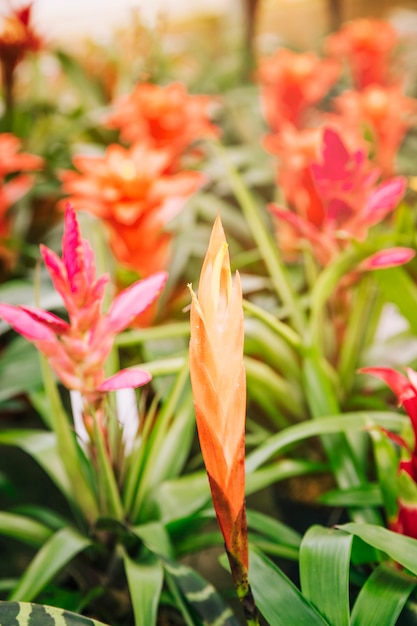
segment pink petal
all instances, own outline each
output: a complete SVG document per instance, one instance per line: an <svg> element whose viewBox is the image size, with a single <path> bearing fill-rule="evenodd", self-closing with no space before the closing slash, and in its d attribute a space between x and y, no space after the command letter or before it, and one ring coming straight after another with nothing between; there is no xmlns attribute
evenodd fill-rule
<svg viewBox="0 0 417 626"><path fill-rule="evenodd" d="M139 314L143 312L157 297L162 289L168 277L167 272L158 272L145 279L138 281L120 293L113 302L105 318L110 332L116 334L126 328L131 321Z"/></svg>
<svg viewBox="0 0 417 626"><path fill-rule="evenodd" d="M413 249L402 247L396 247L381 251L369 257L362 262L359 269L364 270L385 269L402 265L409 262L416 254Z"/></svg>
<svg viewBox="0 0 417 626"><path fill-rule="evenodd" d="M55 339L55 333L43 323L38 321L30 314L21 307L19 307L0 303L0 317L14 328L14 330L30 341L50 341ZM43 310L41 314L45 313Z"/></svg>
<svg viewBox="0 0 417 626"><path fill-rule="evenodd" d="M125 369L106 379L99 385L98 390L101 391L112 391L125 388L134 388L142 386L150 381L152 377L151 374L145 371L137 369Z"/></svg>
<svg viewBox="0 0 417 626"><path fill-rule="evenodd" d="M61 334L66 332L70 327L68 323L60 318L54 314L44 310L26 306L21 306L20 309L26 312L30 315L32 319L39 322L43 324L51 330L55 334Z"/></svg>
<svg viewBox="0 0 417 626"><path fill-rule="evenodd" d="M406 189L406 179L403 177L398 177L381 184L377 188L372 194L363 210L361 220L368 225L373 225L378 223L391 211L398 205Z"/></svg>
<svg viewBox="0 0 417 626"><path fill-rule="evenodd" d="M65 301L67 297L69 289L68 288L68 283L66 269L60 257L53 251L41 244L40 249L43 259L55 288Z"/></svg>
<svg viewBox="0 0 417 626"><path fill-rule="evenodd" d="M76 283L80 283L80 279L84 278L85 271L84 254L84 249L79 226L74 208L68 203L66 206L64 222L64 233L62 243L62 257L67 273L69 284L73 293L78 291Z"/></svg>

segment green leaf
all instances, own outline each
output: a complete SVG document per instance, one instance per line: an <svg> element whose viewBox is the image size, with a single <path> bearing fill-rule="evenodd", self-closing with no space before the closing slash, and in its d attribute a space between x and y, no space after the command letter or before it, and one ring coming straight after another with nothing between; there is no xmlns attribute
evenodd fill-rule
<svg viewBox="0 0 417 626"><path fill-rule="evenodd" d="M384 426L387 430L400 431L404 425L409 422L409 418L394 412L386 412L371 411L367 412L352 412L341 414L325 416L312 421L308 421L289 427L283 431L269 437L265 443L248 455L246 462L247 472L252 472L272 457L281 452L286 448L305 439L318 435L345 432L370 428L376 425Z"/></svg>
<svg viewBox="0 0 417 626"><path fill-rule="evenodd" d="M164 567L168 576L170 577L192 608L203 622L205 626L236 626L240 625L213 586L196 572L188 566L164 559Z"/></svg>
<svg viewBox="0 0 417 626"><path fill-rule="evenodd" d="M415 313L417 306L417 287L415 283L408 274L406 270L400 267L376 271L375 276L380 285L387 300L395 304L399 310L409 323L413 334L417 334L417 319Z"/></svg>
<svg viewBox="0 0 417 626"><path fill-rule="evenodd" d="M250 551L250 559L249 578L256 604L258 608L270 626L329 626L329 624L316 610L275 564L261 553L252 547Z"/></svg>
<svg viewBox="0 0 417 626"><path fill-rule="evenodd" d="M178 519L189 516L193 514L205 506L211 500L208 480L205 472L197 472L192 474L182 476L177 479L165 482L157 488L153 494L153 498L159 509L162 520L166 523Z"/></svg>
<svg viewBox="0 0 417 626"><path fill-rule="evenodd" d="M40 372L38 355L35 347L23 338L18 337L12 341L2 350L0 361L0 400L8 399L22 393L26 393L37 390L42 384L42 377Z"/></svg>
<svg viewBox="0 0 417 626"><path fill-rule="evenodd" d="M318 526L314 526L309 529L304 537L300 547L300 577L302 593L325 617L332 626L349 626L350 620L349 595L349 578L350 560L353 538L348 534L331 529Z"/></svg>
<svg viewBox="0 0 417 626"><path fill-rule="evenodd" d="M366 543L383 552L417 576L417 540L394 532L382 527L368 524L361 524L349 523L342 525L336 527L339 529L356 536Z"/></svg>
<svg viewBox="0 0 417 626"><path fill-rule="evenodd" d="M106 626L102 622L58 608L48 606L22 602L0 602L0 624L3 626Z"/></svg>
<svg viewBox="0 0 417 626"><path fill-rule="evenodd" d="M33 458L45 471L51 479L58 487L63 494L71 501L72 500L71 487L60 456L57 449L56 437L54 433L47 432L39 430L7 430L0 432L0 444L3 445L15 446L21 449Z"/></svg>
<svg viewBox="0 0 417 626"><path fill-rule="evenodd" d="M394 626L411 593L417 584L416 578L412 577L392 566L386 564L382 564L375 569L361 589L354 605L351 617L351 626Z"/></svg>
<svg viewBox="0 0 417 626"><path fill-rule="evenodd" d="M19 600L29 601L36 597L51 580L80 552L91 545L91 541L71 528L67 527L59 530L48 540L38 552L19 581L17 586L10 595L10 600L20 599Z"/></svg>
<svg viewBox="0 0 417 626"><path fill-rule="evenodd" d="M36 547L41 546L44 542L48 540L52 533L52 530L43 524L28 517L7 512L0 512L0 534L16 539L25 543Z"/></svg>
<svg viewBox="0 0 417 626"><path fill-rule="evenodd" d="M96 472L100 504L100 509L104 515L120 520L124 518L124 512L117 484L112 465L109 458L102 430L99 426L96 416L94 419L94 440L93 442L96 454L97 466L97 472Z"/></svg>
<svg viewBox="0 0 417 626"><path fill-rule="evenodd" d="M378 480L388 520L392 520L396 518L398 509L397 499L398 495L398 475L399 457L397 452L393 443L386 434L375 428L370 431L373 446L374 456Z"/></svg>
<svg viewBox="0 0 417 626"><path fill-rule="evenodd" d="M50 404L50 408L51 424L56 436L56 444L59 455L71 485L71 491L72 499L80 508L91 523L97 519L99 511L97 501L91 485L88 480L84 472L80 462L81 451L79 449L75 434L69 423L68 417L63 407L52 371L47 360L43 355L39 355L44 383L45 388Z"/></svg>
<svg viewBox="0 0 417 626"><path fill-rule="evenodd" d="M333 507L353 507L376 506L382 506L382 498L380 486L378 484L370 483L369 483L348 489L334 489L318 497L318 501L322 504Z"/></svg>
<svg viewBox="0 0 417 626"><path fill-rule="evenodd" d="M310 461L286 458L247 474L246 479L246 494L248 495L256 492L268 486L277 482L291 477L322 472L328 470L328 466L321 463L315 463Z"/></svg>
<svg viewBox="0 0 417 626"><path fill-rule="evenodd" d="M135 622L135 626L155 626L156 623L160 596L162 589L164 574L163 566L159 558L154 554L148 551L146 555L141 552L140 562L133 561L126 553L123 557L130 595L132 603Z"/></svg>

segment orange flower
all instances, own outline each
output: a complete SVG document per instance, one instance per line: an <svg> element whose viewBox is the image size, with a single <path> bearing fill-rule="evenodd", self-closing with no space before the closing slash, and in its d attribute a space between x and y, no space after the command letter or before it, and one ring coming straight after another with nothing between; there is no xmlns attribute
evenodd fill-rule
<svg viewBox="0 0 417 626"><path fill-rule="evenodd" d="M7 214L8 209L23 196L27 193L32 186L33 182L33 178L30 174L17 173L23 170L38 170L42 165L43 161L41 157L26 153L19 152L21 145L20 140L11 133L0 133L0 240L5 239L10 235L11 224ZM12 256L10 251L0 243L0 256L11 261ZM15 174L11 179L9 174Z"/></svg>
<svg viewBox="0 0 417 626"><path fill-rule="evenodd" d="M375 162L381 167L382 173L385 177L391 176L395 170L394 163L395 157L407 130L415 124L417 119L417 101L404 95L399 86L386 87L375 85L371 85L360 91L350 91L344 93L336 99L336 106L342 118L346 119L348 124L355 124L359 127L364 124L368 126L372 133L375 146Z"/></svg>
<svg viewBox="0 0 417 626"><path fill-rule="evenodd" d="M143 83L136 86L131 94L123 97L116 101L113 113L108 116L106 125L120 130L122 139L128 142L143 141L148 141L153 147L167 149L176 157L185 151L191 143L203 137L218 136L218 128L210 122L208 112L215 99L202 95L189 95L182 83L173 83L166 86L161 86L149 83Z"/></svg>
<svg viewBox="0 0 417 626"><path fill-rule="evenodd" d="M209 479L215 510L231 563L238 563L247 571L248 563L244 490L245 475L244 464L244 448L246 397L246 384L243 360L243 345L244 337L241 282L238 273L232 283L228 250L220 217L215 222L200 277L198 297L190 287L192 297L191 314L190 369L199 438L204 461Z"/></svg>
<svg viewBox="0 0 417 626"><path fill-rule="evenodd" d="M72 160L80 173L68 171L62 173L63 187L76 209L82 209L95 215L103 220L110 232L110 242L114 253L118 260L143 275L147 275L166 266L171 236L163 230L167 222L180 212L186 201L200 186L205 178L200 172L186 171L168 175L166 170L171 161L170 150L157 150L149 148L146 144L136 144L128 149L112 143L103 156L77 156Z"/></svg>
<svg viewBox="0 0 417 626"><path fill-rule="evenodd" d="M396 31L387 21L369 18L362 18L345 24L341 30L327 37L327 52L337 58L347 58L355 86L360 89L371 84L388 85L393 81L390 70L390 62L392 53L398 42L398 37Z"/></svg>
<svg viewBox="0 0 417 626"><path fill-rule="evenodd" d="M271 57L262 60L258 71L258 78L261 85L261 95L265 118L274 131L278 131L283 123L290 122L298 127L303 126L306 110L324 97L339 75L339 65L336 61L327 59L322 60L312 53L296 53L286 49L280 49Z"/></svg>

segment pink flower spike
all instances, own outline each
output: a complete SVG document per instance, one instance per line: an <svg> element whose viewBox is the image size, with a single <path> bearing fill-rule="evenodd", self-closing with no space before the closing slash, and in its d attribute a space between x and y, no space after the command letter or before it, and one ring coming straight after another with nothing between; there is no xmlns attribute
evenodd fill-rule
<svg viewBox="0 0 417 626"><path fill-rule="evenodd" d="M403 265L409 262L416 254L414 250L410 248L400 247L394 247L379 252L367 258L360 264L359 269L364 271L380 269L386 269Z"/></svg>
<svg viewBox="0 0 417 626"><path fill-rule="evenodd" d="M134 388L142 386L148 383L152 378L151 374L143 370L137 369L125 369L106 379L98 386L98 390L103 392L110 391L114 391L119 389Z"/></svg>
<svg viewBox="0 0 417 626"><path fill-rule="evenodd" d="M115 299L110 307L105 319L108 329L111 333L116 334L125 329L132 320L135 317L141 313L156 299L163 287L168 277L167 272L158 272L145 279L138 281L120 293Z"/></svg>
<svg viewBox="0 0 417 626"><path fill-rule="evenodd" d="M78 287L77 283L81 281L85 280L84 248L79 226L74 209L68 202L65 209L64 226L64 233L62 241L62 245L63 261L67 272L68 280L72 293L77 293Z"/></svg>
<svg viewBox="0 0 417 626"><path fill-rule="evenodd" d="M55 340L55 332L49 328L42 322L34 318L34 316L23 308L21 307L0 303L0 317L5 321L11 325L14 330L30 341L51 341Z"/></svg>

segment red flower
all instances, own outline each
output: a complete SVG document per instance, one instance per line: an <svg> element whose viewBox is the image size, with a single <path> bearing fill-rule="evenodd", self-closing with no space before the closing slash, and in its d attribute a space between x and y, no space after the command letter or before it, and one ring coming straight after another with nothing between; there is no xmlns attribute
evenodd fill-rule
<svg viewBox="0 0 417 626"><path fill-rule="evenodd" d="M111 247L118 260L143 275L147 275L166 266L172 236L164 230L167 222L180 212L188 198L199 188L203 181L203 175L193 171L186 171L173 174L167 174L167 168L171 162L171 155L169 149L161 150L151 149L145 144L136 144L128 149L112 143L103 156L77 156L72 160L80 173L67 171L62 174L64 191L68 194L76 209L82 209L95 215L104 221L109 230Z"/></svg>
<svg viewBox="0 0 417 626"><path fill-rule="evenodd" d="M381 167L382 173L385 177L391 176L395 169L394 160L403 139L408 129L414 125L417 119L417 101L404 95L399 86L385 87L371 84L360 92L356 91L346 92L336 99L336 106L343 119L347 120L347 124L353 124L359 127L366 125L371 131L375 149L375 162Z"/></svg>
<svg viewBox="0 0 417 626"><path fill-rule="evenodd" d="M383 380L392 390L398 398L398 403L403 406L409 416L414 436L414 443L411 447L402 436L384 431L386 435L396 443L404 452L399 462L398 471L399 476L398 483L398 496L397 501L398 507L397 516L389 522L391 529L397 532L417 539L417 372L410 368L406 369L407 377L391 368L375 367L368 367L360 370L361 373L370 374Z"/></svg>
<svg viewBox="0 0 417 626"><path fill-rule="evenodd" d="M122 97L115 102L114 111L107 118L106 125L120 130L122 139L128 142L144 141L149 143L153 148L169 150L175 159L179 156L195 141L204 137L210 137L217 136L219 132L217 127L209 121L209 110L215 99L202 95L189 95L182 83L173 83L166 86L161 86L149 83L143 83L136 86L131 94Z"/></svg>
<svg viewBox="0 0 417 626"><path fill-rule="evenodd" d="M274 215L291 226L301 239L310 241L314 249L318 262L324 265L328 264L351 239L364 240L370 227L378 223L397 206L405 190L405 179L398 177L376 186L379 171L368 162L363 151L349 152L336 132L327 128L323 135L321 162L311 164L311 172L321 205L321 212L318 207L311 215L304 215L273 205L269 207Z"/></svg>
<svg viewBox="0 0 417 626"><path fill-rule="evenodd" d="M303 126L306 111L325 96L339 75L339 64L332 60L322 60L312 53L297 53L284 49L280 49L272 57L263 59L260 64L257 76L261 86L261 97L266 120L274 131L278 131L285 122L290 122L298 127Z"/></svg>
<svg viewBox="0 0 417 626"><path fill-rule="evenodd" d="M392 53L398 42L398 37L396 31L387 21L369 18L364 18L349 22L343 26L341 30L327 37L327 52L337 58L346 58L349 64L355 86L360 89L372 84L384 86L391 84L392 80L390 69L390 64Z"/></svg>

